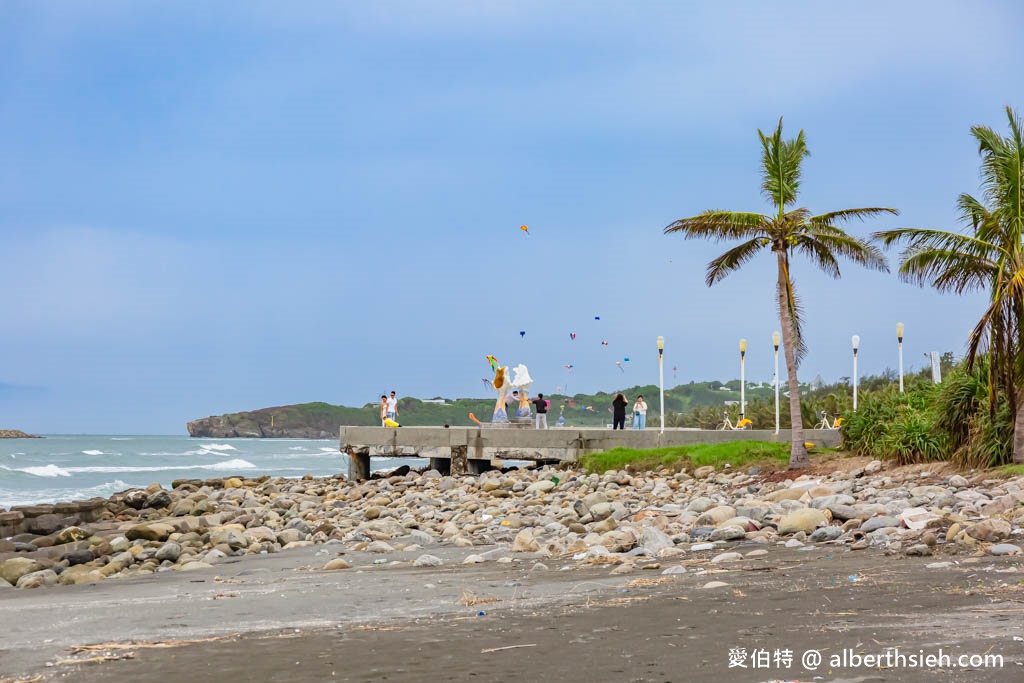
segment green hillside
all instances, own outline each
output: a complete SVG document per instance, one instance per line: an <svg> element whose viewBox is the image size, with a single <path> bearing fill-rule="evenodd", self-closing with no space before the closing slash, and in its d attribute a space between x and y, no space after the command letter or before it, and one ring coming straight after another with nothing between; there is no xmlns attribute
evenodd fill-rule
<svg viewBox="0 0 1024 683"><path fill-rule="evenodd" d="M253 436L257 437L302 436L314 438L321 434L334 434L340 425L377 425L379 405L375 402L359 407L338 406L322 402L313 402L223 415L189 422L188 430L194 436ZM434 399L423 400L412 397L399 398L399 422L405 426L468 426L473 424L469 417L470 412L483 422L490 422L495 400L494 396L485 398ZM552 404L548 423L553 426L559 415L564 414L568 426L602 426L611 422L610 408L614 394L602 392L596 394L546 395ZM720 382L693 382L666 389L665 404L666 414L682 413L699 406L722 407L726 401L740 401L739 380L734 380L724 384ZM648 420L652 425L659 413L658 387L652 385L628 387L623 392L631 402L642 393L649 405ZM770 398L773 392L767 384L755 388L748 386L746 394L747 401Z"/></svg>

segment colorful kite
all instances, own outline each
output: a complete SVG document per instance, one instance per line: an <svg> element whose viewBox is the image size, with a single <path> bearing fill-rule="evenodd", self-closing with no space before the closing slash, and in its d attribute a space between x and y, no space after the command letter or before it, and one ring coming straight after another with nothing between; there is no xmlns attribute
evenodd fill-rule
<svg viewBox="0 0 1024 683"><path fill-rule="evenodd" d="M528 235L529 235L529 229L527 225L521 225L519 229Z"/></svg>
<svg viewBox="0 0 1024 683"><path fill-rule="evenodd" d="M607 346L610 344L606 341L602 341L601 344L603 346Z"/></svg>
<svg viewBox="0 0 1024 683"><path fill-rule="evenodd" d="M624 369L623 366L622 361L616 361L615 363L622 372L624 373Z"/></svg>
<svg viewBox="0 0 1024 683"><path fill-rule="evenodd" d="M576 333L574 332L570 332L570 339L574 341L576 337Z"/></svg>
<svg viewBox="0 0 1024 683"><path fill-rule="evenodd" d="M628 357L624 357L623 361L625 362L629 362L630 360L630 358Z"/></svg>
<svg viewBox="0 0 1024 683"><path fill-rule="evenodd" d="M573 364L567 364L563 366L568 371L571 373L574 366Z"/></svg>

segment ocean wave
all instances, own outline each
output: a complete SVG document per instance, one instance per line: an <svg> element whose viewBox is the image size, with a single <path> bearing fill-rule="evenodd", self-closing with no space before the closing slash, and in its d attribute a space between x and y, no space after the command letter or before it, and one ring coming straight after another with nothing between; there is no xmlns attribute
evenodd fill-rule
<svg viewBox="0 0 1024 683"><path fill-rule="evenodd" d="M71 476L67 470L53 464L48 464L44 466L37 466L22 468L15 470L36 476L43 477L56 477L58 476L67 477Z"/></svg>
<svg viewBox="0 0 1024 683"><path fill-rule="evenodd" d="M332 448L327 448L321 447L319 450L322 452L336 453L340 452L340 449L336 447Z"/></svg>
<svg viewBox="0 0 1024 683"><path fill-rule="evenodd" d="M99 450L86 450L81 452L84 453L82 454L89 455L97 456L100 455L104 455L104 452Z"/></svg>
<svg viewBox="0 0 1024 683"><path fill-rule="evenodd" d="M245 469L254 469L258 467L245 459L233 459L216 463L195 465L141 466L97 466L67 467L64 471L68 473L116 473L149 472L204 469L215 471Z"/></svg>
<svg viewBox="0 0 1024 683"><path fill-rule="evenodd" d="M44 489L29 491L24 491L0 489L0 509L23 505L33 505L51 503L56 501L81 500L97 497L107 498L114 493L128 489L130 485L121 480L117 479L112 481L89 487L82 488Z"/></svg>
<svg viewBox="0 0 1024 683"><path fill-rule="evenodd" d="M215 444L201 444L199 448L209 451L222 451L237 450L235 447L229 444Z"/></svg>
<svg viewBox="0 0 1024 683"><path fill-rule="evenodd" d="M292 447L289 447L288 450L295 451L305 451L306 449L305 447L301 446L296 446Z"/></svg>

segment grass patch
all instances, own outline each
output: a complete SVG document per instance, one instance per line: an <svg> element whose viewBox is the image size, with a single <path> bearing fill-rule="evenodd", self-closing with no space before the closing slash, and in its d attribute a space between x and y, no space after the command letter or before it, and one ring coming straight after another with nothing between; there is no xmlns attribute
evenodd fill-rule
<svg viewBox="0 0 1024 683"><path fill-rule="evenodd" d="M998 477L1011 478L1019 476L1024 476L1024 464L1017 464L1013 465L1006 465L994 468L988 472L986 472L986 476L990 474Z"/></svg>
<svg viewBox="0 0 1024 683"><path fill-rule="evenodd" d="M602 473L609 470L627 469L631 471L654 470L666 467L677 470L693 469L708 465L718 468L726 464L736 467L766 461L784 464L788 463L790 447L788 443L777 443L746 440L715 444L701 444L651 449L637 449L617 448L602 452L585 455L581 458L582 465L590 473Z"/></svg>

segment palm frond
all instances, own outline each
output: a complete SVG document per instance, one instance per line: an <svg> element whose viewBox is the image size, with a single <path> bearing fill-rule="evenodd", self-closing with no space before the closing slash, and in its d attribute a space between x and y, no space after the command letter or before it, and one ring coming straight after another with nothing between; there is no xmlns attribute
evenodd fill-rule
<svg viewBox="0 0 1024 683"><path fill-rule="evenodd" d="M916 252L909 250L905 251L901 259L899 275L902 280L922 286L927 284L942 292L953 292L959 294L988 288L997 269L997 265L989 260L973 255L950 250L924 249Z"/></svg>
<svg viewBox="0 0 1024 683"><path fill-rule="evenodd" d="M715 210L709 210L695 216L677 220L664 228L664 234L681 234L686 239L711 239L717 241L740 239L748 239L755 236L765 236L770 219L763 214Z"/></svg>
<svg viewBox="0 0 1024 683"><path fill-rule="evenodd" d="M785 288L784 293L787 311L790 319L789 337L792 342L797 369L806 355L807 349L802 332L803 323L802 318L803 308L796 294L788 263L788 256L784 254L779 267L783 270L782 277ZM779 295L778 289L780 285L777 283L775 295Z"/></svg>
<svg viewBox="0 0 1024 683"><path fill-rule="evenodd" d="M718 282L750 260L760 251L771 244L771 239L759 236L751 239L727 251L710 262L706 274L706 284L710 286Z"/></svg>
<svg viewBox="0 0 1024 683"><path fill-rule="evenodd" d="M971 226L977 236L982 225L991 220L991 215L989 211L982 202L969 194L963 193L958 197L957 206L961 221Z"/></svg>
<svg viewBox="0 0 1024 683"><path fill-rule="evenodd" d="M863 207L830 212L813 217L811 222L818 222L830 225L849 221L854 219L865 220L869 218L884 214L899 215L898 209L880 207Z"/></svg>
<svg viewBox="0 0 1024 683"><path fill-rule="evenodd" d="M835 256L845 258L866 268L885 272L889 270L887 262L884 255L879 247L868 241L848 234L839 229L827 230L823 228L834 228L831 224L820 225L812 223L810 227L810 235L819 242Z"/></svg>
<svg viewBox="0 0 1024 683"><path fill-rule="evenodd" d="M809 155L803 129L798 133L797 137L789 140L782 140L782 118L780 117L777 127L771 135L767 136L759 129L758 133L762 144L762 192L776 207L781 215L785 207L795 202L800 187L801 166L803 159Z"/></svg>
<svg viewBox="0 0 1024 683"><path fill-rule="evenodd" d="M952 251L990 258L994 252L1003 252L1002 247L998 244L976 237L956 232L932 229L912 228L889 229L872 233L872 238L881 241L886 247L903 242L907 244L907 251L911 250L915 253L927 249L933 249L941 251Z"/></svg>
<svg viewBox="0 0 1024 683"><path fill-rule="evenodd" d="M830 277L837 279L841 276L839 265L831 251L823 242L808 235L800 235L795 238L792 248L796 252L805 255Z"/></svg>

